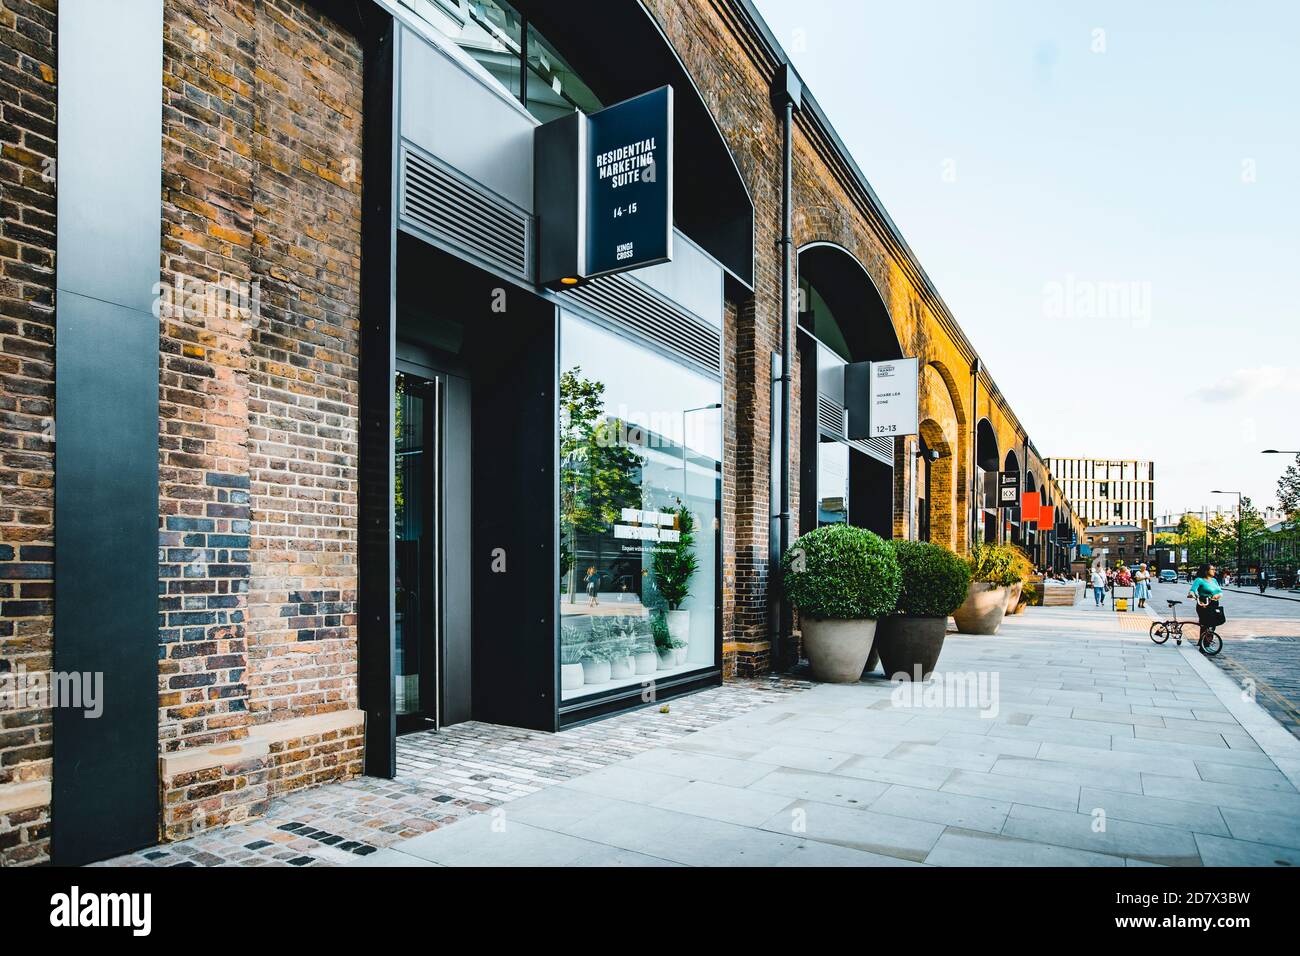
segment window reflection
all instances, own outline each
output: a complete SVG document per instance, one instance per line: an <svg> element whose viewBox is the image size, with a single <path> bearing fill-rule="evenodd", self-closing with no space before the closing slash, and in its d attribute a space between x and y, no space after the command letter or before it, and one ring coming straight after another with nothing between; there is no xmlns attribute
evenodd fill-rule
<svg viewBox="0 0 1300 956"><path fill-rule="evenodd" d="M566 314L561 325L560 532L561 685L563 701L714 665L717 559L718 555L721 437L720 385L626 339Z"/></svg>
<svg viewBox="0 0 1300 956"><path fill-rule="evenodd" d="M452 40L486 69L501 86L517 99L542 123L579 109L590 114L601 108L600 101L551 44L534 29L520 12L504 0L402 0L403 4ZM526 70L527 84L521 83L521 72Z"/></svg>

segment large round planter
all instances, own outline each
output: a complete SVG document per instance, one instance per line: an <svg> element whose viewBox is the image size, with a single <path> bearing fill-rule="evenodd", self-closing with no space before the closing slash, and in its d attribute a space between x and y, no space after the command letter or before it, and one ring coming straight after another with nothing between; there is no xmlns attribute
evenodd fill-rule
<svg viewBox="0 0 1300 956"><path fill-rule="evenodd" d="M972 582L969 587L967 598L953 614L958 629L961 633L974 634L994 634L998 629L1005 614L1007 603L1007 587L984 582Z"/></svg>
<svg viewBox="0 0 1300 956"><path fill-rule="evenodd" d="M584 684L600 684L610 681L611 667L609 662L604 660L596 660L588 658L583 660L581 664L584 674Z"/></svg>
<svg viewBox="0 0 1300 956"><path fill-rule="evenodd" d="M1008 593L1005 614L1012 615L1019 613L1021 609L1019 602L1022 592L1023 586L1023 582L1018 582L1008 588Z"/></svg>
<svg viewBox="0 0 1300 956"><path fill-rule="evenodd" d="M803 618L802 633L804 648L810 663L812 677L819 681L831 683L855 683L859 681L871 652L876 629L876 621L872 619L826 620Z"/></svg>
<svg viewBox="0 0 1300 956"><path fill-rule="evenodd" d="M632 656L630 655L624 657L616 658L610 663L611 679L626 679L634 676L635 672L635 663Z"/></svg>
<svg viewBox="0 0 1300 956"><path fill-rule="evenodd" d="M893 615L879 620L874 647L879 653L885 676L890 679L925 680L930 677L937 663L944 641L948 617L919 617L900 615Z"/></svg>
<svg viewBox="0 0 1300 956"><path fill-rule="evenodd" d="M690 611L683 609L665 611L665 617L669 633L675 641L681 641L684 647L689 640L690 634Z"/></svg>
<svg viewBox="0 0 1300 956"><path fill-rule="evenodd" d="M657 652L657 670L663 671L673 669L676 665L676 659L675 650L671 648L659 649Z"/></svg>
<svg viewBox="0 0 1300 956"><path fill-rule="evenodd" d="M634 655L634 673L637 675L642 675L654 673L658 667L658 655L652 651L647 652L639 652Z"/></svg>
<svg viewBox="0 0 1300 956"><path fill-rule="evenodd" d="M582 687L584 683L584 669L580 663L573 664L561 664L561 690L574 690Z"/></svg>

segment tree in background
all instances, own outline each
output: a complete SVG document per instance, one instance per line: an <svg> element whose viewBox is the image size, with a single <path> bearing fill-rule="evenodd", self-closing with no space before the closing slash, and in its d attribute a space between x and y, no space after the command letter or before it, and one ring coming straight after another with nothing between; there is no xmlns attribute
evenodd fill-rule
<svg viewBox="0 0 1300 956"><path fill-rule="evenodd" d="M641 500L639 477L643 459L621 438L625 430L621 421L605 418L603 382L581 378L581 368L576 367L561 374L560 388L561 530L560 563L561 576L569 576L568 590L571 602L576 599L577 573L586 571L574 567L578 534L597 535L597 562L602 535L617 521L623 507L639 507Z"/></svg>

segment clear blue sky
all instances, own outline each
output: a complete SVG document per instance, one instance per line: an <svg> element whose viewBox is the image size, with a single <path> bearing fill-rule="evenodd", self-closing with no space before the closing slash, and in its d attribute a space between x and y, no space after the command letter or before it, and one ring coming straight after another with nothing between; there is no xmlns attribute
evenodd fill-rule
<svg viewBox="0 0 1300 956"><path fill-rule="evenodd" d="M1154 458L1159 510L1234 503L1211 488L1241 489L1262 504L1274 503L1277 477L1290 458L1259 455L1260 448L1300 448L1300 2L1092 2L917 0L891 4L857 0L756 0L757 5L1044 454ZM1089 303L1090 292L1119 294L1108 310Z"/></svg>

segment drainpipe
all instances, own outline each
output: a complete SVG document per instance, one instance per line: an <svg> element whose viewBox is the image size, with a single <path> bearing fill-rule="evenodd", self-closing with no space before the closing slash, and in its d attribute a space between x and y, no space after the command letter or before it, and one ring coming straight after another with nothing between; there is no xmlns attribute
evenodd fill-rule
<svg viewBox="0 0 1300 956"><path fill-rule="evenodd" d="M801 106L802 83L791 64L785 63L778 68L773 78L770 91L773 105L781 117L782 133L782 222L779 239L781 300L780 342L780 363L772 366L780 396L779 439L772 442L772 453L779 456L779 497L777 501L778 543L777 559L769 576L769 600L777 605L773 626L771 660L775 668L784 666L789 652L792 621L791 610L779 591L781 583L780 558L791 545L791 420L794 317L792 313L792 263L794 242L792 234L792 145L794 114ZM778 427L774 420L773 431Z"/></svg>
<svg viewBox="0 0 1300 956"><path fill-rule="evenodd" d="M970 456L971 494L969 549L973 550L979 530L980 505L977 468L978 464L978 377L981 370L981 360L976 356L971 366L971 452Z"/></svg>

